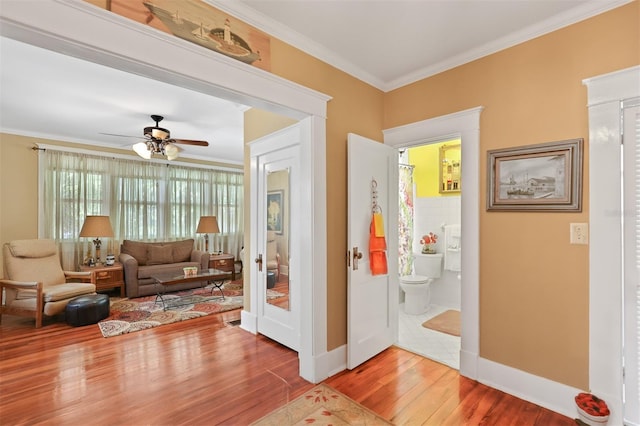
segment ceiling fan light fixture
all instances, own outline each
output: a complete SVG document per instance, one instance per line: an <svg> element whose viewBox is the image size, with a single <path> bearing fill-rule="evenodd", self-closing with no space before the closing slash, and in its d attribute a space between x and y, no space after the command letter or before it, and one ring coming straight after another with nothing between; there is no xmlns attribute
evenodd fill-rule
<svg viewBox="0 0 640 426"><path fill-rule="evenodd" d="M149 135L154 139L161 140L168 139L170 135L170 133L167 129L156 127L146 127L144 133L145 135Z"/></svg>
<svg viewBox="0 0 640 426"><path fill-rule="evenodd" d="M150 159L152 154L148 147L146 143L142 142L141 142L134 144L132 148L139 156L145 159Z"/></svg>
<svg viewBox="0 0 640 426"><path fill-rule="evenodd" d="M168 143L164 146L164 152L168 160L173 160L177 158L178 158L179 150L174 144Z"/></svg>

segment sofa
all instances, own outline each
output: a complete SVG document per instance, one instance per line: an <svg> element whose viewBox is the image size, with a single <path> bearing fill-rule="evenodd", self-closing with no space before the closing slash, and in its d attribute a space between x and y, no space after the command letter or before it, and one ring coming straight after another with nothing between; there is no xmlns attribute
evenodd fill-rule
<svg viewBox="0 0 640 426"><path fill-rule="evenodd" d="M126 296L132 298L157 294L155 280L151 278L154 273L175 273L179 275L184 273L183 268L196 266L200 270L208 270L210 253L194 249L194 239L169 242L147 242L124 240L120 247L119 261L123 266ZM202 282L191 282L187 283L172 285L171 291L176 291L200 287Z"/></svg>

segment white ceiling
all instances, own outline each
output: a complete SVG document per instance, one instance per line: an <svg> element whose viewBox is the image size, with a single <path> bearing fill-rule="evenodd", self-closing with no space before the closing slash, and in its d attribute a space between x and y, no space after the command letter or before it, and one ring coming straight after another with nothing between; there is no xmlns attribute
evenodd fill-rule
<svg viewBox="0 0 640 426"><path fill-rule="evenodd" d="M384 91L393 89L546 33L618 6L630 0L415 0L411 1L399 0L244 0L232 2L210 0L210 3ZM242 114L246 107L199 93L54 53L2 37L0 41L0 131L9 133L126 149L141 136L145 126L152 126L151 113L166 116L161 126L169 129L173 138L207 140L211 144L208 148L183 145L181 156L237 164L242 164L243 152ZM115 133L131 137L113 137L100 133Z"/></svg>

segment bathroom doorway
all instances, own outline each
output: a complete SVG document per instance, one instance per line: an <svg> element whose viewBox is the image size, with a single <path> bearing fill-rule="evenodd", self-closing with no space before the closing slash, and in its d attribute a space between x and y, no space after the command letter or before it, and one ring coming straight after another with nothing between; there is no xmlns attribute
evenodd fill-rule
<svg viewBox="0 0 640 426"><path fill-rule="evenodd" d="M400 289L399 326L397 346L447 365L456 369L460 369L461 283L461 200L463 185L461 178L461 140L456 137L399 149L399 275L418 275L413 261L424 253L441 253L443 259L440 277L433 279L425 296L428 301L428 308L422 313L407 313L404 308L406 294Z"/></svg>

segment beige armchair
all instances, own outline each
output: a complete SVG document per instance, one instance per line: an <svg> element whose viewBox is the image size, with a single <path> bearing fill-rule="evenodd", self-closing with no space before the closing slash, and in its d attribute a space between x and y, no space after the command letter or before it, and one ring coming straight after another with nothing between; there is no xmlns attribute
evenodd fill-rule
<svg viewBox="0 0 640 426"><path fill-rule="evenodd" d="M267 247L266 266L267 272L271 271L275 273L276 283L279 279L280 265L280 257L274 231L267 231Z"/></svg>
<svg viewBox="0 0 640 426"><path fill-rule="evenodd" d="M37 240L17 240L4 244L3 251L5 279L0 280L0 322L3 314L34 317L36 328L41 328L43 315L52 316L64 311L68 302L75 297L82 295L95 293L95 285L91 283L91 272L77 272L63 271L55 242L47 239ZM79 282L67 282L72 279Z"/></svg>

